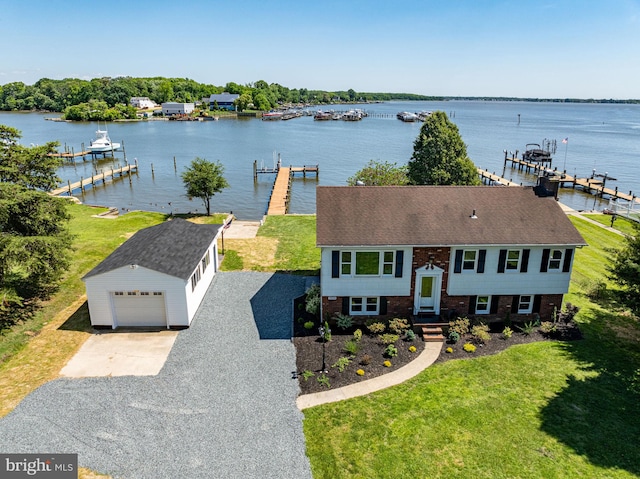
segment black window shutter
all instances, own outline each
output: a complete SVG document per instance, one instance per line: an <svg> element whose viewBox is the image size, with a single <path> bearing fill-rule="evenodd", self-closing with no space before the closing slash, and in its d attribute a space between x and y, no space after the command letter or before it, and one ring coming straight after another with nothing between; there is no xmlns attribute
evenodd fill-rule
<svg viewBox="0 0 640 479"><path fill-rule="evenodd" d="M336 250L332 250L332 278L337 278L339 277L340 265L340 251Z"/></svg>
<svg viewBox="0 0 640 479"><path fill-rule="evenodd" d="M532 313L538 313L540 312L541 300L542 299L541 295L535 295L534 298L532 310Z"/></svg>
<svg viewBox="0 0 640 479"><path fill-rule="evenodd" d="M530 252L530 249L524 249L522 252L522 258L520 270L521 273L526 273L528 269L528 264Z"/></svg>
<svg viewBox="0 0 640 479"><path fill-rule="evenodd" d="M498 295L493 295L491 298L490 310L490 314L496 314L498 311L498 307L500 296Z"/></svg>
<svg viewBox="0 0 640 479"><path fill-rule="evenodd" d="M479 249L479 256L478 260L477 273L484 273L485 264L486 256L486 251L485 249L481 249L480 251Z"/></svg>
<svg viewBox="0 0 640 479"><path fill-rule="evenodd" d="M469 314L475 314L475 310L477 298L477 296L470 296L469 301L469 311L468 309Z"/></svg>
<svg viewBox="0 0 640 479"><path fill-rule="evenodd" d="M454 273L461 273L462 268L463 250L456 250L455 254Z"/></svg>
<svg viewBox="0 0 640 479"><path fill-rule="evenodd" d="M504 273L505 271L505 267L507 254L507 250L505 249L501 249L499 253L499 260L497 273Z"/></svg>
<svg viewBox="0 0 640 479"><path fill-rule="evenodd" d="M520 296L518 295L516 295L512 297L511 313L517 314L519 305L519 300Z"/></svg>
<svg viewBox="0 0 640 479"><path fill-rule="evenodd" d="M540 268L540 272L547 272L548 270L548 265L550 253L550 249L543 249L543 251L541 263Z"/></svg>
<svg viewBox="0 0 640 479"><path fill-rule="evenodd" d="M565 254L563 265L563 272L569 272L570 270L571 263L573 250L571 249L566 249Z"/></svg>
<svg viewBox="0 0 640 479"><path fill-rule="evenodd" d="M398 250L397 252L396 250L395 265L395 277L397 278L401 278L403 274L403 267L404 251L402 250Z"/></svg>
<svg viewBox="0 0 640 479"><path fill-rule="evenodd" d="M348 315L349 313L349 297L343 297L342 300L342 311L341 311L343 315Z"/></svg>
<svg viewBox="0 0 640 479"><path fill-rule="evenodd" d="M387 313L387 304L388 302L386 297L380 297L380 303L379 314L382 315L386 315Z"/></svg>

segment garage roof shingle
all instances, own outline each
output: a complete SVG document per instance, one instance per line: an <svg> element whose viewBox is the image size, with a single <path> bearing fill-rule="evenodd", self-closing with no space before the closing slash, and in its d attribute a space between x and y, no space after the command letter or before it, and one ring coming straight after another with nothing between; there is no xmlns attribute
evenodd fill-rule
<svg viewBox="0 0 640 479"><path fill-rule="evenodd" d="M83 279L134 264L172 276L187 280L223 225L205 225L195 224L180 218L175 218L161 224L140 230L118 248L97 266L85 275Z"/></svg>

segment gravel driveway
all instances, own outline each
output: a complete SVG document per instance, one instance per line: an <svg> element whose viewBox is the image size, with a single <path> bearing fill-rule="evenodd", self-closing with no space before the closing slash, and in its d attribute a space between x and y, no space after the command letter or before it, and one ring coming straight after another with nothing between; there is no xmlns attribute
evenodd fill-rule
<svg viewBox="0 0 640 479"><path fill-rule="evenodd" d="M304 293L306 278L289 275L241 272L243 273L218 273L190 329L180 333L164 367L157 376L72 379L59 379L48 383L33 392L11 413L0 421L0 450L4 453L79 453L79 465L120 478L134 479L259 478L297 479L312 478L306 454L301 415L295 403L299 385L292 375L296 368L294 347L290 341L292 299Z"/></svg>

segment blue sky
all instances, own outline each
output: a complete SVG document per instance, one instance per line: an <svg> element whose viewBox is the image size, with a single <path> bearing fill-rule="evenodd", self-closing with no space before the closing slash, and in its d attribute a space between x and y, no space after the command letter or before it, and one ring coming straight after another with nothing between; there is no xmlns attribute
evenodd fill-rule
<svg viewBox="0 0 640 479"><path fill-rule="evenodd" d="M368 92L402 92L450 96L505 96L559 98L640 98L640 0L341 0L298 1L242 0L229 1L207 0L109 0L101 3L84 0L5 0L0 11L0 85L19 80L30 85L41 78L93 78L105 76L149 76L184 77L220 86L230 82L244 84L260 80L295 88Z"/></svg>

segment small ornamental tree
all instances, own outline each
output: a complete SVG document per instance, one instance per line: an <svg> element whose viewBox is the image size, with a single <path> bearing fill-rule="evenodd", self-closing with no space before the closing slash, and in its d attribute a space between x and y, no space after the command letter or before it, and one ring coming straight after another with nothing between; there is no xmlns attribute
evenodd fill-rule
<svg viewBox="0 0 640 479"><path fill-rule="evenodd" d="M414 152L408 164L408 173L409 183L415 185L479 185L480 183L476 166L467 155L466 146L462 140L456 125L450 121L445 113L441 111L436 111L427 117L414 144Z"/></svg>
<svg viewBox="0 0 640 479"><path fill-rule="evenodd" d="M626 237L626 243L623 249L617 251L612 258L612 262L608 267L609 277L623 288L622 297L623 302L636 314L640 314L640 223L633 223L635 235Z"/></svg>
<svg viewBox="0 0 640 479"><path fill-rule="evenodd" d="M219 162L210 162L205 159L196 157L181 175L188 196L202 199L206 209L207 215L211 215L211 199L215 194L220 192L225 188L229 187L227 180L223 177L224 169L223 165Z"/></svg>
<svg viewBox="0 0 640 479"><path fill-rule="evenodd" d="M399 166L395 163L383 162L376 160L370 160L364 168L360 170L354 175L347 180L347 184L351 186L357 185L358 180L368 186L387 186L404 185L408 184L407 169L406 165Z"/></svg>

